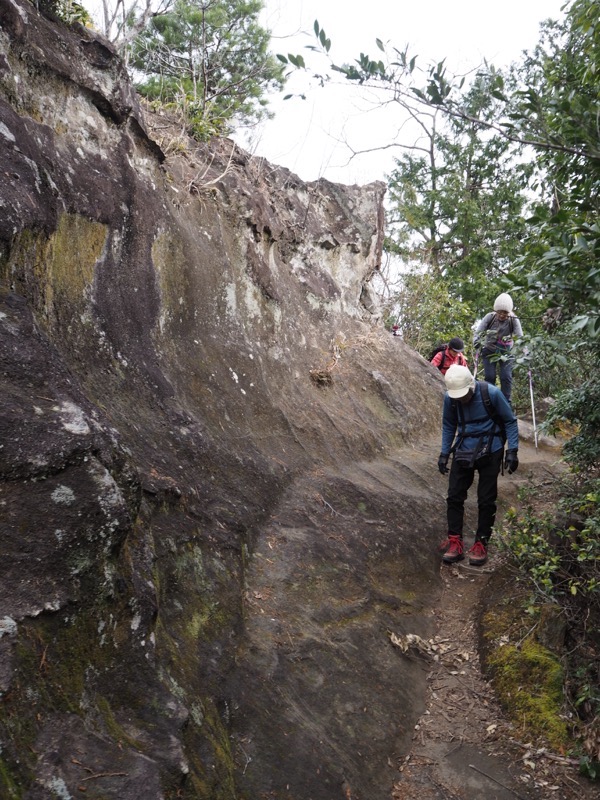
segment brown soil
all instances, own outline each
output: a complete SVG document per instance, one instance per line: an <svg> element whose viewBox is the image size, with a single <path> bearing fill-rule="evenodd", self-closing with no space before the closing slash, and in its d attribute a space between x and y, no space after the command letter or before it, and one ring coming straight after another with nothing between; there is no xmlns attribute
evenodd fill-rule
<svg viewBox="0 0 600 800"><path fill-rule="evenodd" d="M482 675L478 656L477 615L481 608L481 600L492 572L500 566L501 557L492 546L487 564L482 568L470 567L466 560L457 565L440 566L444 589L441 601L436 635L428 641L411 644L404 656L422 660L429 670L426 709L415 727L412 750L400 766L401 777L392 794L393 800L467 800L482 798L489 800L539 799L548 800L590 800L598 797L598 787L578 774L578 765L575 759L565 758L516 739L514 729L497 703L490 685Z"/></svg>

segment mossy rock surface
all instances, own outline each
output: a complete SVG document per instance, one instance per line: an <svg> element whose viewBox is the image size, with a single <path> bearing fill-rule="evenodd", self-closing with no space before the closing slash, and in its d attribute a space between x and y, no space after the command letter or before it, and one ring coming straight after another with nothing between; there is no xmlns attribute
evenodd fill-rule
<svg viewBox="0 0 600 800"><path fill-rule="evenodd" d="M516 724L533 736L546 739L553 749L561 751L568 745L569 737L568 726L561 716L563 693L563 670L559 661L554 655L532 639L528 639L519 647L508 645L498 647L490 657L489 664L495 688L502 704Z"/></svg>
<svg viewBox="0 0 600 800"><path fill-rule="evenodd" d="M569 727L563 715L564 691L564 671L559 657L535 640L532 629L532 617L526 612L528 595L516 586L513 577L506 568L492 577L480 621L480 643L484 670L491 679L499 700L519 732L519 736L527 740L533 739L545 742L556 751L564 751L571 744Z"/></svg>

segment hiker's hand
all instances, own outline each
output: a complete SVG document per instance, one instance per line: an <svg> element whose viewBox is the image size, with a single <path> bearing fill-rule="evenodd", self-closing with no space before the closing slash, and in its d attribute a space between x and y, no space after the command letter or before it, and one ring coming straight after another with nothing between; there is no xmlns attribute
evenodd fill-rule
<svg viewBox="0 0 600 800"><path fill-rule="evenodd" d="M514 473L518 468L519 463L518 458L518 453L517 449L507 450L503 467L508 471L508 475Z"/></svg>
<svg viewBox="0 0 600 800"><path fill-rule="evenodd" d="M438 469L442 475L448 474L449 470L447 466L449 458L449 454L441 453L438 460Z"/></svg>

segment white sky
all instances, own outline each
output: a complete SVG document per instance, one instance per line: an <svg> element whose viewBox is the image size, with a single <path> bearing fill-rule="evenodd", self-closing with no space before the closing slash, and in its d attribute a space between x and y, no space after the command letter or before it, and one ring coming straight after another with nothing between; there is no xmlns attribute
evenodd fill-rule
<svg viewBox="0 0 600 800"><path fill-rule="evenodd" d="M445 58L449 73L465 73L481 64L484 58L500 67L518 59L523 50L533 48L538 41L539 23L548 17L561 18L564 0L504 0L500 3L470 0L264 0L261 22L271 32L273 53L303 53L308 65L310 53L304 47L315 43L313 24L316 18L332 42L331 56L338 63L350 62L363 51L377 61L382 55L375 43L376 37L402 50L408 45L410 55L418 55L418 62L422 67ZM343 142L348 142L355 151L380 147L410 136L410 132L400 130L402 121L394 104L386 110L377 107L377 99L373 94L361 96L356 85L340 76L339 81L324 88L307 88L307 78L297 72L280 96L272 96L269 104L276 117L249 132L233 136L240 145L273 163L285 166L307 181L321 177L348 184L382 180L394 168L394 158L400 151L394 148L350 158L351 152ZM98 17L101 0L82 0L83 5ZM282 100L291 91L305 91L307 99Z"/></svg>
<svg viewBox="0 0 600 800"><path fill-rule="evenodd" d="M524 49L532 49L538 41L539 23L548 17L561 18L564 0L505 0L501 3L487 3L482 0L341 0L266 0L262 20L273 36L272 48L275 53L302 53L308 65L310 56L304 45L316 43L313 28L315 18L332 42L331 55L337 63L350 62L363 51L376 60L382 55L375 44L376 37L402 50L408 43L410 55L418 55L418 63L425 68L430 62L445 59L450 73L466 72L479 65L484 58L500 67L518 59ZM343 142L348 141L354 151L386 145L402 136L397 106L384 111L375 107L374 98L361 98L356 86L342 78L336 85L308 90L306 101L295 98L283 102L284 94L305 89L305 77L296 75L281 96L272 98L270 106L277 116L253 130L249 138L240 133L234 137L242 146L273 163L287 167L307 181L321 177L348 184L382 180L394 168L394 149L354 157L349 161L350 152Z"/></svg>

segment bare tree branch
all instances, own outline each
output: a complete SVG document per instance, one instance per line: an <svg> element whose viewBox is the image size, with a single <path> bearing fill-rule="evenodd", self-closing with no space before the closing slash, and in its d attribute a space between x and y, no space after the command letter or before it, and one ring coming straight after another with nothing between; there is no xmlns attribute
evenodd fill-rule
<svg viewBox="0 0 600 800"><path fill-rule="evenodd" d="M151 18L165 14L172 10L175 0L132 0L127 7L124 0L102 0L103 34L116 45L120 53L124 54L132 41L147 25Z"/></svg>

